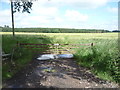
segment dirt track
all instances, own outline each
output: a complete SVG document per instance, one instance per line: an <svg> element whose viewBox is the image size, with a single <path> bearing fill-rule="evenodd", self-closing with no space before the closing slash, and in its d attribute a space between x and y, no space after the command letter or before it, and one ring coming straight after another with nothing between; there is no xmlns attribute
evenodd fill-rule
<svg viewBox="0 0 120 90"><path fill-rule="evenodd" d="M116 88L118 87L117 84L102 80L98 78L94 75L87 69L83 67L77 65L75 61L76 60L70 59L58 59L60 60L56 60L42 61L34 60L23 70L18 73L11 79L7 81L3 82L3 86L7 88L45 88L43 87L48 88L50 87L55 88Z"/></svg>

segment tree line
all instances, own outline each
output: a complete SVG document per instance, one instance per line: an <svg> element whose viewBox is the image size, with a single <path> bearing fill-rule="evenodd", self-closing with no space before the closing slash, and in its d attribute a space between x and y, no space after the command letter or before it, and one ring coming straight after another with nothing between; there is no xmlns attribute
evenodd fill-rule
<svg viewBox="0 0 120 90"><path fill-rule="evenodd" d="M15 32L30 32L43 33L104 33L109 32L111 31L105 30L91 29L78 29L64 28L15 28ZM2 30L4 32L12 32L12 28L3 27Z"/></svg>

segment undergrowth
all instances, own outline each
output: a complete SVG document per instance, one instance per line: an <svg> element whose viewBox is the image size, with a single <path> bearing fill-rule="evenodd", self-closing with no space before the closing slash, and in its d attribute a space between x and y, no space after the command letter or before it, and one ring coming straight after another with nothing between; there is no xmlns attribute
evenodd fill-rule
<svg viewBox="0 0 120 90"><path fill-rule="evenodd" d="M83 66L90 68L92 71L94 73L100 77L100 78L111 81L117 81L115 82L120 83L120 78L119 65L120 61L118 48L117 43L118 43L117 40L98 40L98 42L94 44L96 44L96 45L90 48L86 48L78 49L76 53L75 52L75 57L77 61L77 63ZM92 41L95 42L95 40Z"/></svg>
<svg viewBox="0 0 120 90"><path fill-rule="evenodd" d="M24 43L43 44L51 43L52 42L50 38L51 37L48 37L44 35L34 36L36 35L27 36L29 35L16 35L14 39L12 36L13 35L3 35L2 38L2 51L3 51L7 54L11 54L11 57L7 60L3 61L2 66L2 79L5 80L11 78L16 73L29 63L29 62L33 60L35 53L31 50L17 46L17 43ZM48 49L47 46L45 50L42 51L44 51ZM37 50L36 48L36 51L40 51L42 50Z"/></svg>
<svg viewBox="0 0 120 90"><path fill-rule="evenodd" d="M116 38L117 37L113 37L116 39L110 38L112 37L111 35L113 34L107 34L111 36L108 36L101 34L98 36L92 35L92 33L89 37L89 34L85 34L85 38L84 36L83 38L84 34L77 35L69 34L67 35L63 35L59 36L54 35L49 37L42 35L35 36L33 35L30 36L26 35L17 36L15 40L9 35L3 35L3 49L5 52L6 53L10 53L17 42L18 41L22 43L54 43L67 44L71 43L78 44L94 43L94 46L89 48L84 48L84 45L83 48L75 49L76 53L74 54L75 58L75 59L79 65L90 68L94 74L103 79L111 81L116 81L114 82L120 83L120 73L119 69L120 63L120 58L118 48L118 42ZM3 64L3 77L4 79L9 78L15 74L18 70L18 69L22 69L19 67L23 67L26 64L31 61L33 55L34 54L26 49L17 48L16 51L17 53L15 53L13 60L16 66L14 67L16 68L14 71L10 72L9 69L10 68L14 66L10 62L6 64ZM22 53L18 53L20 52L22 52ZM95 37L92 37L93 36Z"/></svg>

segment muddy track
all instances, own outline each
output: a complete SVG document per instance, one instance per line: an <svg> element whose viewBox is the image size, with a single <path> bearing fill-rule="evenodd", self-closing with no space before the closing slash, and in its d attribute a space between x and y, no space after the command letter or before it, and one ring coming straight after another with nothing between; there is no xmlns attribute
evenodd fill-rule
<svg viewBox="0 0 120 90"><path fill-rule="evenodd" d="M33 60L28 66L23 69L25 70L23 70L18 73L12 78L6 81L3 81L3 87L8 88L51 88L49 87L56 88L117 88L118 86L117 84L100 79L91 73L89 69L82 67L76 64L75 60L73 59L57 59L55 60L51 60L43 61Z"/></svg>

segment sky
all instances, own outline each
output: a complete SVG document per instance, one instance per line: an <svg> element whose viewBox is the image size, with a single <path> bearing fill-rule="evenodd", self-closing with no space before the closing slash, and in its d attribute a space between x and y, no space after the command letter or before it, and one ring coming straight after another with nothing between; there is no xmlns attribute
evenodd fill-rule
<svg viewBox="0 0 120 90"><path fill-rule="evenodd" d="M54 28L68 28L87 29L96 29L113 30L117 30L118 28L118 4L119 0L32 0L33 4L32 9L30 14L25 12L26 13L14 13L15 25L15 27L19 28L30 27L35 27ZM2 26L7 25L11 27L11 15L10 0L0 0L0 26Z"/></svg>

